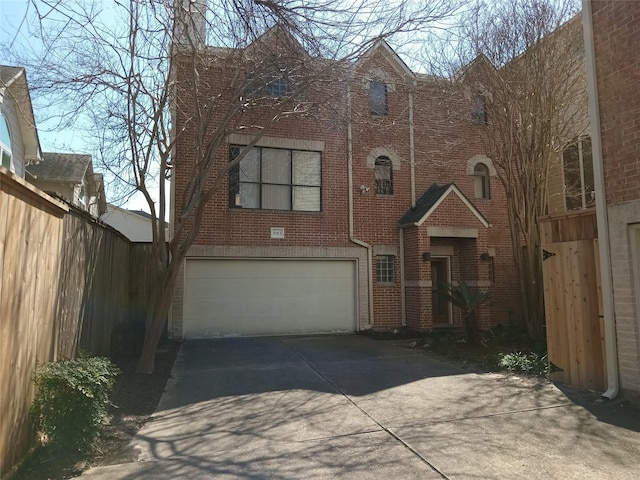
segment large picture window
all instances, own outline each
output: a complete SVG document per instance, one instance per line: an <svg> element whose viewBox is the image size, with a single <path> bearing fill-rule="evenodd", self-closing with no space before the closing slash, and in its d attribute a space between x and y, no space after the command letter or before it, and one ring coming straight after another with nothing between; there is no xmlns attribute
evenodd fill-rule
<svg viewBox="0 0 640 480"><path fill-rule="evenodd" d="M232 207L248 209L260 209L310 211L321 211L321 152L255 147L248 151L244 158L230 171L230 203ZM230 146L230 160L237 158L243 147L239 146Z"/></svg>

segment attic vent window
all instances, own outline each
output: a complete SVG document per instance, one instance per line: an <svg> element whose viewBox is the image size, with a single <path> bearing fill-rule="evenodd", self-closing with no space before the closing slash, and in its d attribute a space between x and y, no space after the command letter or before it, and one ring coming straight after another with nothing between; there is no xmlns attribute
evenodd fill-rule
<svg viewBox="0 0 640 480"><path fill-rule="evenodd" d="M384 82L376 81L371 81L369 85L369 93L370 113L373 115L377 115L382 116L387 115L387 86Z"/></svg>
<svg viewBox="0 0 640 480"><path fill-rule="evenodd" d="M275 97L283 97L289 93L289 84L287 79L283 77L271 81L265 88L265 93L270 96Z"/></svg>

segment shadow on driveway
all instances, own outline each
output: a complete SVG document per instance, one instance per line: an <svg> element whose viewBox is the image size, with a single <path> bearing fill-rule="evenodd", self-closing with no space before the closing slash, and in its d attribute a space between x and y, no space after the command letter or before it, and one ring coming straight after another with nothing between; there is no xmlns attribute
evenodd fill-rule
<svg viewBox="0 0 640 480"><path fill-rule="evenodd" d="M156 413L133 441L143 462L91 470L84 476L95 479L244 478L294 479L373 478L571 479L636 478L640 448L640 436L634 428L605 424L550 383L497 374L479 374L462 371L410 349L356 335L336 336L261 338L185 342L174 365L174 371Z"/></svg>

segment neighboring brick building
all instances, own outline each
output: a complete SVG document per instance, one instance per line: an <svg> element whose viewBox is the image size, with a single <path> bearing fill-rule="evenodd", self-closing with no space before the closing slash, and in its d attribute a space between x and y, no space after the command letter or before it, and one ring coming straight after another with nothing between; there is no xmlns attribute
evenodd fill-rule
<svg viewBox="0 0 640 480"><path fill-rule="evenodd" d="M612 281L612 296L617 344L620 385L623 390L640 394L640 149L640 54L638 50L640 43L640 2L630 1L592 1L593 41L595 49L595 67L597 74L597 102L599 109L600 130L606 211L597 213L603 218L608 217L608 234L611 271L603 274L610 274ZM594 150L594 164L598 153Z"/></svg>
<svg viewBox="0 0 640 480"><path fill-rule="evenodd" d="M380 41L345 74L327 87L306 92L308 103L316 103L324 113L282 118L271 127L229 175L206 208L200 232L190 248L174 296L171 325L172 335L189 338L231 335L289 334L409 328L427 330L442 326L462 326L460 313L431 292L442 283L462 281L491 292L496 301L481 310L479 321L482 328L508 323L520 314L518 284L512 257L505 195L490 159L485 156L479 140L479 129L485 128L486 112L479 112L468 87L448 80L413 73L386 43ZM242 118L218 150L217 164L224 165L254 139L257 131L249 126L263 120L270 109L261 106ZM193 127L188 127L178 140L172 188L173 212L179 212L193 163ZM198 71L204 97L219 88L226 52L211 48L213 61ZM192 107L183 103L175 116L175 128L181 131ZM277 96L291 88L283 78L268 85L270 95Z"/></svg>

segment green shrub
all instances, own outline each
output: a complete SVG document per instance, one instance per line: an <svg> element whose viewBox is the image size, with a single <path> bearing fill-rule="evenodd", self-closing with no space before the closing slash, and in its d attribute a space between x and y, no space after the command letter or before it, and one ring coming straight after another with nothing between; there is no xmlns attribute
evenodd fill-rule
<svg viewBox="0 0 640 480"><path fill-rule="evenodd" d="M515 353L500 354L498 362L498 366L499 368L513 372L520 372L535 375L546 375L548 368L548 363L547 356L534 353L525 353L517 352Z"/></svg>
<svg viewBox="0 0 640 480"><path fill-rule="evenodd" d="M109 404L109 395L119 371L109 359L102 357L81 357L74 360L66 360L44 364L38 367L34 376L37 392L31 407L31 412L36 428L47 437L47 441L66 447L88 449L99 433Z"/></svg>

